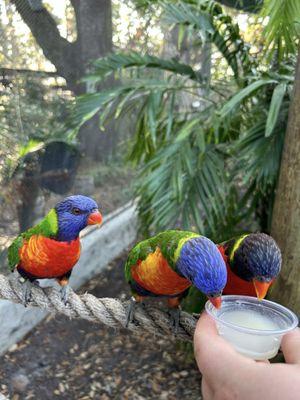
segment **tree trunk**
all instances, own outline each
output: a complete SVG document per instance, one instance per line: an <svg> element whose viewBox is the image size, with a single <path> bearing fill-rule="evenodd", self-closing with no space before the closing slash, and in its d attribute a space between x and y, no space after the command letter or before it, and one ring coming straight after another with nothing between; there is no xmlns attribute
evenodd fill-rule
<svg viewBox="0 0 300 400"><path fill-rule="evenodd" d="M13 180L13 184L15 192L16 204L20 232L27 230L31 226L32 226L37 216L35 210L38 196L40 190L38 180L40 172L40 156L39 152L33 152L27 154L20 163Z"/></svg>
<svg viewBox="0 0 300 400"><path fill-rule="evenodd" d="M43 5L42 1L38 0L10 0L15 6L24 21L28 26L37 42L42 49L45 57L51 61L56 68L58 74L66 79L67 86L75 95L79 95L89 92L85 84L80 83L80 79L86 74L92 61L103 56L112 51L112 21L111 0L70 0L74 9L77 27L77 40L73 43L63 38L60 34L55 20ZM98 126L97 118L96 117L83 126L79 134L79 138L81 145L81 149L86 156L92 159L97 160L107 159L112 153L115 146L116 140L112 127L108 127L106 132L101 132Z"/></svg>
<svg viewBox="0 0 300 400"><path fill-rule="evenodd" d="M283 258L283 265L281 273L271 293L271 298L278 302L291 308L300 315L300 114L299 110L300 104L300 46L299 49L295 79L293 97L290 107L288 122L278 184L276 194L272 220L271 234L277 242L282 252Z"/></svg>
<svg viewBox="0 0 300 400"><path fill-rule="evenodd" d="M94 60L112 52L112 19L111 0L90 0L88 1L78 1L78 6L75 5L78 36L78 45L80 49L82 74L86 73ZM106 126L105 132L100 131L99 126L98 117L96 116L85 124L79 135L81 146L81 151L90 158L100 161L109 159L117 142L116 133L113 128L112 123ZM84 88L80 87L75 89L76 94L92 92L96 89L86 85ZM112 85L114 81L110 80L98 87L97 91L104 89Z"/></svg>

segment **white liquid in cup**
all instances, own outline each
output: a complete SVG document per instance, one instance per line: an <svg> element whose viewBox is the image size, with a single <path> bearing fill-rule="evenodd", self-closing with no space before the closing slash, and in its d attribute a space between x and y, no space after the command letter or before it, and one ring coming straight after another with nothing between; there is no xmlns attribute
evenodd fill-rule
<svg viewBox="0 0 300 400"><path fill-rule="evenodd" d="M296 315L286 308L274 302L263 300L248 296L222 296L222 305L220 309L216 309L210 302L206 302L206 310L215 320L219 334L232 344L235 349L240 353L255 360L262 360L269 359L275 356L279 349L283 335L297 326L298 322Z"/></svg>
<svg viewBox="0 0 300 400"><path fill-rule="evenodd" d="M240 331L235 331L230 327L217 323L219 333L222 336L234 346L238 352L256 360L262 360L272 358L277 354L280 344L281 339L277 336L262 336L244 333L242 335ZM278 325L268 317L260 314L251 310L234 310L220 315L220 320L229 322L235 325L242 327L260 330L277 330L281 327Z"/></svg>
<svg viewBox="0 0 300 400"><path fill-rule="evenodd" d="M220 319L242 327L261 330L275 330L280 329L280 326L273 321L269 317L253 311L236 310L230 311L220 315Z"/></svg>

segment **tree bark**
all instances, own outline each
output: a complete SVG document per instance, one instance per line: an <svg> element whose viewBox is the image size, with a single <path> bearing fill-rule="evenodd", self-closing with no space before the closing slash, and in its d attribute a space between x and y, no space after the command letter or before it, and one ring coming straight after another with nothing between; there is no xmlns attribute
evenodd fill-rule
<svg viewBox="0 0 300 400"><path fill-rule="evenodd" d="M40 190L39 181L40 167L40 156L39 152L33 152L27 154L22 160L13 177L12 183L15 191L16 204L19 226L19 231L22 232L29 228L36 219L36 206L37 200Z"/></svg>
<svg viewBox="0 0 300 400"><path fill-rule="evenodd" d="M62 37L59 32L56 22L52 16L39 0L10 0L15 6L24 21L30 29L35 39L43 51L45 57L53 63L56 68L58 74L66 79L67 87L76 95L80 95L90 91L85 84L81 83L80 80L87 72L92 61L103 56L112 51L112 21L111 0L70 0L75 12L77 31L77 40L72 43ZM97 119L96 117L83 126L80 132L79 137L82 152L88 157L95 160L100 160L107 159L112 153L115 146L116 138L112 126L108 127L106 132L100 132Z"/></svg>
<svg viewBox="0 0 300 400"><path fill-rule="evenodd" d="M283 265L281 273L277 280L271 293L271 298L280 303L290 307L300 315L300 114L299 110L300 104L300 48L299 46L298 60L296 70L293 97L290 107L288 122L282 158L279 178L272 219L271 233L277 242L282 252L283 260Z"/></svg>
<svg viewBox="0 0 300 400"><path fill-rule="evenodd" d="M81 67L83 68L82 75L90 68L91 62L100 57L112 52L112 19L111 0L91 0L87 1L73 0L72 3L75 9L78 37L78 41L77 46L80 48L78 52L81 56ZM79 135L82 152L95 160L107 160L111 156L117 140L117 136L112 123L106 126L105 132L100 131L97 115L85 124L84 129L81 130ZM113 81L109 80L96 89L98 91L112 85ZM79 92L93 92L95 88L87 87L83 88L79 86Z"/></svg>
<svg viewBox="0 0 300 400"><path fill-rule="evenodd" d="M60 35L56 22L49 12L44 7L39 11L34 11L31 6L29 0L11 0L24 21L30 29L35 39L42 50L46 58L53 63L59 75L65 78L67 82L71 79L72 74L76 69L74 64L76 47L74 43L69 42Z"/></svg>

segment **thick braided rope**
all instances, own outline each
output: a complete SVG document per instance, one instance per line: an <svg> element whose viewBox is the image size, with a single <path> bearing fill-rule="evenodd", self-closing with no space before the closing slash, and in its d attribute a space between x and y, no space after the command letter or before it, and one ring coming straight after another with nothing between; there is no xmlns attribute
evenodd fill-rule
<svg viewBox="0 0 300 400"><path fill-rule="evenodd" d="M58 313L63 314L71 318L81 318L95 322L99 322L114 328L125 328L127 311L129 305L129 301L123 301L113 298L99 298L87 293L82 295L78 295L70 289L67 306L61 300L59 291L53 288L41 288L33 286L31 291L32 299L29 305L43 309L52 313ZM168 312L149 305L144 307L137 305L135 309L134 318L134 322L129 324L128 329L133 332L140 333L143 331L159 336L165 337L166 335L186 341L191 341L193 336L197 319L185 312L180 312L180 321L178 330L175 336L171 318ZM8 300L17 303L23 303L24 295L24 287L20 281L15 276L7 277L0 274L0 299Z"/></svg>

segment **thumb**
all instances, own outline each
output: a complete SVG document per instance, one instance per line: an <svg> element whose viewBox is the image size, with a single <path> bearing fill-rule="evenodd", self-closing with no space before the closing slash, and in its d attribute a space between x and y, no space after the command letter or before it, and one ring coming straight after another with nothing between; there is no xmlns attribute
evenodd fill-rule
<svg viewBox="0 0 300 400"><path fill-rule="evenodd" d="M296 328L295 330L287 334L283 337L281 346L286 362L292 364L300 364L300 329Z"/></svg>

